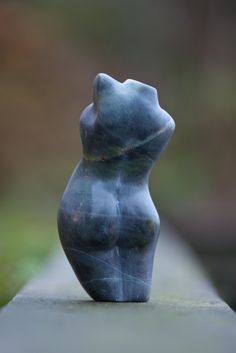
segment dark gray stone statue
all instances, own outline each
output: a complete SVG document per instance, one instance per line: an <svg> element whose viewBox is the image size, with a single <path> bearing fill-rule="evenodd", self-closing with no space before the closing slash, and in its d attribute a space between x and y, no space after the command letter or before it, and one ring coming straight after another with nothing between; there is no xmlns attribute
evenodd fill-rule
<svg viewBox="0 0 236 353"><path fill-rule="evenodd" d="M58 214L58 225L61 242L68 259L77 277L88 294L96 301L105 301L120 302L124 301L143 302L149 300L154 254L160 228L158 214L150 196L148 186L148 178L152 167L167 144L174 130L175 126L173 119L159 106L156 88L130 79L121 83L105 74L98 74L94 81L93 89L94 93L93 102L83 112L80 119L80 128L83 147L83 157L77 166L70 179L62 198Z"/></svg>

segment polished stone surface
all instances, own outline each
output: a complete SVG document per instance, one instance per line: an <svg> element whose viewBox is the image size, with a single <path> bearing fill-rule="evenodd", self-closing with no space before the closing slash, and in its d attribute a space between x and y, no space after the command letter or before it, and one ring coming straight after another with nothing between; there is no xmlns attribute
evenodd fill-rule
<svg viewBox="0 0 236 353"><path fill-rule="evenodd" d="M175 125L173 119L159 106L157 92L155 88L133 80L127 80L123 84L104 74L98 74L94 81L94 101L83 112L80 119L80 128L83 147L83 157L71 177L62 198L58 215L58 225L61 242L70 263L83 287L94 300L101 301L135 301L140 302L149 300L154 254L160 228L159 217L148 191L148 176L153 165L167 144L174 130Z"/></svg>

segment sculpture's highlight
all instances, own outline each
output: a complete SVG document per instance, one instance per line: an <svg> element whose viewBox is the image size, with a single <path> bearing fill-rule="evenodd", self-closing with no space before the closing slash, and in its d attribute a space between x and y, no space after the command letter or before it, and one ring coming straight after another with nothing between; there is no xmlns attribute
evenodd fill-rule
<svg viewBox="0 0 236 353"><path fill-rule="evenodd" d="M58 225L61 243L75 273L87 293L96 301L109 301L120 302L124 301L143 302L149 300L154 254L160 228L158 215L149 193L148 184L148 176L153 165L160 155L174 131L175 125L173 119L159 106L156 88L130 79L121 83L105 74L98 74L94 81L94 101L83 112L80 119L80 128L83 147L83 157L76 168L71 177L62 198L58 214Z"/></svg>

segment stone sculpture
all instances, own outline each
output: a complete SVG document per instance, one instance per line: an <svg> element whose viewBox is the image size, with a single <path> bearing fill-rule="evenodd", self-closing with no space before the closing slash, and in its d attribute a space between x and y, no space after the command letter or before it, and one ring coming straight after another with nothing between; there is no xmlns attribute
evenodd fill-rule
<svg viewBox="0 0 236 353"><path fill-rule="evenodd" d="M83 287L92 298L97 301L127 302L144 302L149 299L151 283L154 254L160 228L159 217L149 193L148 184L148 178L152 167L167 144L174 130L175 126L173 119L159 105L156 89L140 82L128 79L123 84L105 74L97 74L93 86L94 93L93 102L83 112L80 119L80 129L83 148L83 156L72 175L62 198L58 214L58 226L61 242L67 257L75 273Z"/></svg>

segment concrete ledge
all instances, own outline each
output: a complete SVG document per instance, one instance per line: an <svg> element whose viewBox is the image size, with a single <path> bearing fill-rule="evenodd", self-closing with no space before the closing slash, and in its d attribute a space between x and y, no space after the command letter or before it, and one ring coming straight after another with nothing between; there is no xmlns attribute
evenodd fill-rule
<svg viewBox="0 0 236 353"><path fill-rule="evenodd" d="M0 341L1 353L87 353L98 352L151 353L156 352L185 353L235 353L236 341L236 315L218 296L191 252L177 237L170 229L164 228L160 237L154 269L151 300L147 303L96 303L91 301L78 282L64 256L61 252L57 252L50 260L41 273L26 286L2 311L0 315Z"/></svg>

